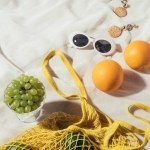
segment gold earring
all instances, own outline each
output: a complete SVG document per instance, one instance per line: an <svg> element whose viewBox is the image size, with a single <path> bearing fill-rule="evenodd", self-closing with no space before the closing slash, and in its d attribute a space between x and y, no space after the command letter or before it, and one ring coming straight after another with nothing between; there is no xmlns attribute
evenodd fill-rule
<svg viewBox="0 0 150 150"><path fill-rule="evenodd" d="M113 9L115 10L113 10L116 15L120 17L125 17L127 14L127 8L130 6L126 3L128 3L128 0L123 0L120 2L124 5L121 7L117 7Z"/></svg>
<svg viewBox="0 0 150 150"><path fill-rule="evenodd" d="M114 38L116 38L120 36L121 36L122 32L125 31L132 31L134 27L135 28L137 28L139 27L135 24L129 24L126 26L121 27L115 26L111 26L108 30L109 35Z"/></svg>

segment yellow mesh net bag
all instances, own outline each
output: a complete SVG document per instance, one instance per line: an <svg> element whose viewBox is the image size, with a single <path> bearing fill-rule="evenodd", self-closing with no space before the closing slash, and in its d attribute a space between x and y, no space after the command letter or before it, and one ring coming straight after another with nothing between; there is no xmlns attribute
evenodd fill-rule
<svg viewBox="0 0 150 150"><path fill-rule="evenodd" d="M106 115L100 111L96 109L88 103L85 88L67 59L63 53L58 50L54 50L47 55L44 60L42 65L44 74L49 83L54 89L60 95L67 99L76 98L80 99L82 111L82 117L73 115L67 114L63 112L57 112L52 114L34 127L27 130L20 134L4 145L0 146L0 150L139 150L143 149L145 145L146 145L150 138L150 122L147 120L138 116L134 115L134 111L138 109L142 109L147 112L150 112L150 107L140 103L136 103L132 105L130 105L128 109L130 114L139 119L145 122L147 126L145 130L140 129L128 123L118 120L113 121ZM74 94L68 96L61 92L57 86L50 73L49 61L55 55L59 56L65 65L80 91L80 94ZM140 135L144 137L143 141L139 139L136 135Z"/></svg>

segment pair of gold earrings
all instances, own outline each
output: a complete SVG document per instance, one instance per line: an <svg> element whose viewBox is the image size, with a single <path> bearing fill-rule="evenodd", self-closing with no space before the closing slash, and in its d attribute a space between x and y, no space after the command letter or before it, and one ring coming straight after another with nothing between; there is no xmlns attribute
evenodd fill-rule
<svg viewBox="0 0 150 150"><path fill-rule="evenodd" d="M128 25L121 27L115 26L111 26L108 30L109 35L114 38L116 38L120 36L121 36L122 32L125 31L131 31L135 28L137 28L139 27L135 24L128 24ZM128 14L127 11L128 6L129 8L128 1L129 0L122 0L121 3L122 3L122 7L117 7L113 9L115 10L113 10L116 15L120 17L124 17Z"/></svg>

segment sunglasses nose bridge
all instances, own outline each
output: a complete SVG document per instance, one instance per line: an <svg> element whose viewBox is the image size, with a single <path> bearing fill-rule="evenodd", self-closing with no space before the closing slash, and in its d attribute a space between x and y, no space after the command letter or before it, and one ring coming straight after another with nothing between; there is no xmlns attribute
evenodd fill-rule
<svg viewBox="0 0 150 150"><path fill-rule="evenodd" d="M89 39L91 42L95 41L95 38L90 36Z"/></svg>
<svg viewBox="0 0 150 150"><path fill-rule="evenodd" d="M89 41L88 45L92 45L94 48L95 38L91 37L90 38L89 36Z"/></svg>

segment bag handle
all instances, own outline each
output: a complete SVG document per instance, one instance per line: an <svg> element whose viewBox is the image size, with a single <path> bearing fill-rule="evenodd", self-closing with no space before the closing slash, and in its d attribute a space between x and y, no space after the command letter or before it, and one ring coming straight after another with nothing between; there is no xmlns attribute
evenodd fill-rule
<svg viewBox="0 0 150 150"><path fill-rule="evenodd" d="M127 129L128 129L133 132L140 135L144 136L143 142L137 147L136 148L132 148L132 150L135 150L143 148L148 142L150 139L150 121L148 121L148 120L134 114L134 113L137 109L141 109L147 112L150 112L150 107L147 106L147 105L140 103L133 103L135 104L131 104L128 108L128 110L129 114L138 119L141 120L147 124L147 127L143 130L136 127L126 122L119 120L117 120L113 123L115 123L115 128L118 124L118 126L121 125L121 126L126 128ZM115 129L113 127L112 132L112 133L110 132L107 138L111 138L109 137L114 133ZM107 142L106 144L108 144Z"/></svg>
<svg viewBox="0 0 150 150"><path fill-rule="evenodd" d="M141 103L135 103L131 105L128 107L128 110L129 114L136 118L141 120L147 124L148 125L150 125L150 121L147 120L134 114L134 113L137 109L141 109L145 111L150 113L150 107L148 107L148 106Z"/></svg>
<svg viewBox="0 0 150 150"><path fill-rule="evenodd" d="M47 55L44 59L43 61L42 68L44 74L47 80L54 90L61 96L67 99L71 98L75 98L84 97L86 99L87 99L87 95L84 87L76 73L69 62L65 56L61 51L57 50L54 50L47 54ZM57 55L61 58L62 61L65 65L68 71L72 77L75 83L79 89L80 93L80 95L76 94L68 95L65 94L61 91L60 91L55 82L51 76L49 70L50 69L49 65L49 61L53 56Z"/></svg>
<svg viewBox="0 0 150 150"><path fill-rule="evenodd" d="M74 70L66 57L61 51L57 50L52 50L54 51L49 52L44 59L42 65L42 69L45 76L48 82L53 89L61 96L67 99L74 98L78 98L80 99L82 111L83 115L80 121L74 125L80 125L80 127L83 122L83 125L85 121L88 122L88 121L93 122L93 123L95 127L108 126L113 123L112 122L112 121L108 116L101 112L97 110L93 107L87 102L87 96L86 91L84 87L84 86ZM60 91L52 77L49 70L50 69L49 65L49 61L54 55L58 55L59 56L66 67L68 71L73 79L78 88L79 88L80 94L76 94L68 95L65 94L61 91Z"/></svg>
<svg viewBox="0 0 150 150"><path fill-rule="evenodd" d="M146 112L150 113L150 107L144 104L140 103L135 103L131 105L128 107L128 110L129 114L138 119L141 120L147 124L147 126L145 130L144 129L145 133L145 139L146 141L150 140L150 121L142 117L135 115L134 112L138 109L144 110Z"/></svg>

